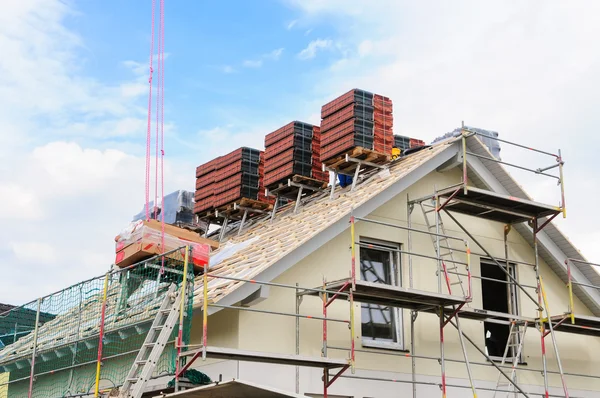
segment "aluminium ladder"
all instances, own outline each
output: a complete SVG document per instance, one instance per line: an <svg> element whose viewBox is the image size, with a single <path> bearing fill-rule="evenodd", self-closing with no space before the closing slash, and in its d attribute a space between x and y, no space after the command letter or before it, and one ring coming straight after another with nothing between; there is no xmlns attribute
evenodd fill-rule
<svg viewBox="0 0 600 398"><path fill-rule="evenodd" d="M506 365L505 364L510 351L512 355L512 363L510 379L514 382L510 383L503 379L501 373L498 377L493 398L496 398L499 392L509 394L514 391L514 384L516 381L516 368L519 362L524 344L525 334L529 323L526 321L521 325L517 325L516 321L512 321L510 326L509 335L503 356L500 366ZM506 387L506 390L498 390L502 387Z"/></svg>
<svg viewBox="0 0 600 398"><path fill-rule="evenodd" d="M179 309L182 297L180 291L176 291L177 286L173 283L169 288L143 343L121 389L119 398L138 398L142 396L145 387L152 375L176 324L179 318Z"/></svg>
<svg viewBox="0 0 600 398"><path fill-rule="evenodd" d="M435 205L431 205L420 202L419 204L422 210L427 229L430 234L437 256L442 263L448 289L448 294L452 294L452 286L459 286L463 296L467 297L467 293L464 287L462 279L459 273L458 264L455 262L454 255L450 240L446 237L447 235L442 219ZM430 216L433 212L434 218L432 221ZM438 234L437 236L431 234Z"/></svg>

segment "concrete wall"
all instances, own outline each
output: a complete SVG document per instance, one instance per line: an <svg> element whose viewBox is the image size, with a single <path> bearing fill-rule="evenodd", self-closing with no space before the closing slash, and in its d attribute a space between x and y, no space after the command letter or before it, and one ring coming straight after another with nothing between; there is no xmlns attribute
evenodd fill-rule
<svg viewBox="0 0 600 398"><path fill-rule="evenodd" d="M225 344L247 350L294 354L295 350L296 318L247 312L234 313L223 311L209 317L209 345ZM349 277L351 260L350 251L350 233L348 229L283 274L274 282L311 287L321 286L324 276L329 281ZM402 310L403 322L404 351L373 349L362 346L360 331L360 303L354 303L356 327L356 376L386 379L410 380L411 361L407 350L410 346L410 311ZM600 352L600 339L556 332L556 338L565 372L600 375L600 362L594 353ZM373 212L368 218L406 226L407 214L407 193L411 199L432 193L434 184L441 188L460 181L460 172L452 171L444 173L433 173ZM236 377L294 391L296 383L296 367L241 363L237 365L218 365L224 370L223 377ZM359 380L341 377L330 389L330 393L360 397L389 397L413 391L409 383ZM468 217L456 217L493 256L504 257L503 224ZM434 314L420 313L415 325L416 355L438 358L440 354L440 339L439 320ZM540 267L552 315L567 312L568 294L566 287L542 261ZM300 319L300 354L320 357L322 346L322 322L314 319ZM412 263L414 288L437 292L436 261L414 257ZM373 238L399 243L407 249L407 231L368 223L360 222L356 225L358 237ZM344 349L328 349L328 357L347 358L350 345L350 334L347 324L328 322L328 345ZM295 312L295 295L292 289L271 288L269 298L253 308L291 313ZM524 346L525 369L542 369L539 331L529 327ZM514 229L508 236L510 259L534 263L534 251ZM599 396L600 379L567 377L571 395L584 397ZM436 384L440 383L440 367L437 360L416 359L416 370L420 381ZM300 393L322 393L321 371L316 369L300 369ZM462 360L463 356L456 330L450 325L445 328L445 358ZM478 386L494 387L499 373L490 366L471 366ZM446 370L449 384L467 385L468 381L465 364L446 361ZM480 348L484 348L483 322L463 319L461 323L464 332L475 341ZM519 382L532 392L540 392L544 380L539 372L520 371ZM435 256L430 236L412 233L413 252ZM300 314L322 316L322 303L318 297L304 297ZM328 318L349 319L349 303L339 300L328 308ZM537 318L536 307L523 292L519 291L519 312L524 316ZM535 272L532 266L518 265L517 270L519 282L526 285L535 285ZM557 368L552 342L549 335L546 339L548 369L555 372ZM472 308L482 308L481 282L474 278ZM409 287L409 269L407 255L402 255L402 286ZM449 234L466 238L458 226L445 217L444 223ZM438 386L418 386L419 396L434 396L440 392ZM471 362L485 363L485 358L469 345L466 351ZM412 219L413 227L424 228L424 221L420 209L415 208ZM560 394L560 378L551 374L549 380L554 392ZM450 396L472 396L468 389L450 388ZM471 261L473 275L480 275L479 257L473 254ZM592 315L576 298L575 305L580 315ZM219 378L210 369L217 365L213 364L205 369L212 378ZM479 254L483 251L471 242L472 251ZM532 296L538 297L533 289L526 289ZM493 396L481 390L479 396ZM465 260L464 256L456 255L456 260ZM198 341L196 326L193 341Z"/></svg>

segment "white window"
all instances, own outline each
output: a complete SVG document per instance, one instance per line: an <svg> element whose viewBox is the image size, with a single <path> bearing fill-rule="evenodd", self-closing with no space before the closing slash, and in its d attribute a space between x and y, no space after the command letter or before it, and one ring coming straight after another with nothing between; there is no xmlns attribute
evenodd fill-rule
<svg viewBox="0 0 600 398"><path fill-rule="evenodd" d="M396 308L373 304L361 303L361 329L363 346L382 348L403 349L402 322L402 313L400 309ZM401 245L393 243L373 240L361 239L360 256L360 276L363 281L401 286L400 257L398 251Z"/></svg>

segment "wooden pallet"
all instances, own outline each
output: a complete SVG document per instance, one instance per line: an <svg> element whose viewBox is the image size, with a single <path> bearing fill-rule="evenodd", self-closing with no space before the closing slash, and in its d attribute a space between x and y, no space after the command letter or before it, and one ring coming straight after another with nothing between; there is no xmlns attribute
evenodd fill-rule
<svg viewBox="0 0 600 398"><path fill-rule="evenodd" d="M328 168L342 174L351 172L356 169L358 163L345 161L347 157L360 160L364 162L379 165L383 165L390 162L390 156L361 147L356 147L322 163Z"/></svg>
<svg viewBox="0 0 600 398"><path fill-rule="evenodd" d="M262 214L271 210L274 207L270 204L256 200L245 198L243 198L228 204L221 206L215 210L215 214L221 217L227 216L229 219L242 218L245 212L248 211L248 215L258 214Z"/></svg>
<svg viewBox="0 0 600 398"><path fill-rule="evenodd" d="M295 175L285 183L280 183L272 185L271 188L268 188L269 195L273 196L278 195L281 197L290 198L295 200L298 192L300 188L299 185L303 185L309 189L309 191L314 191L321 190L327 187L327 183L313 178L300 175ZM290 181L296 184L299 184L295 185L290 184ZM308 195L310 192L307 192Z"/></svg>

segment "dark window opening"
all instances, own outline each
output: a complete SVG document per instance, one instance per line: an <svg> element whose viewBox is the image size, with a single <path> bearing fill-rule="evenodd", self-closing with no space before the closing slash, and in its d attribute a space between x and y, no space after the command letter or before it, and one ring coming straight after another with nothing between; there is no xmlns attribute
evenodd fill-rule
<svg viewBox="0 0 600 398"><path fill-rule="evenodd" d="M506 314L517 314L516 296L515 292L514 285L508 283L510 280L507 274L496 264L492 262L481 262L481 274L482 278L488 278L481 280L483 309ZM493 358L502 358L506 348L509 337L510 329L509 325L501 324L490 322L484 322L485 345L489 356ZM515 275L514 265L510 264L508 271L514 279ZM514 355L511 347L507 354L507 359ZM499 320L505 321L508 319L499 317Z"/></svg>

